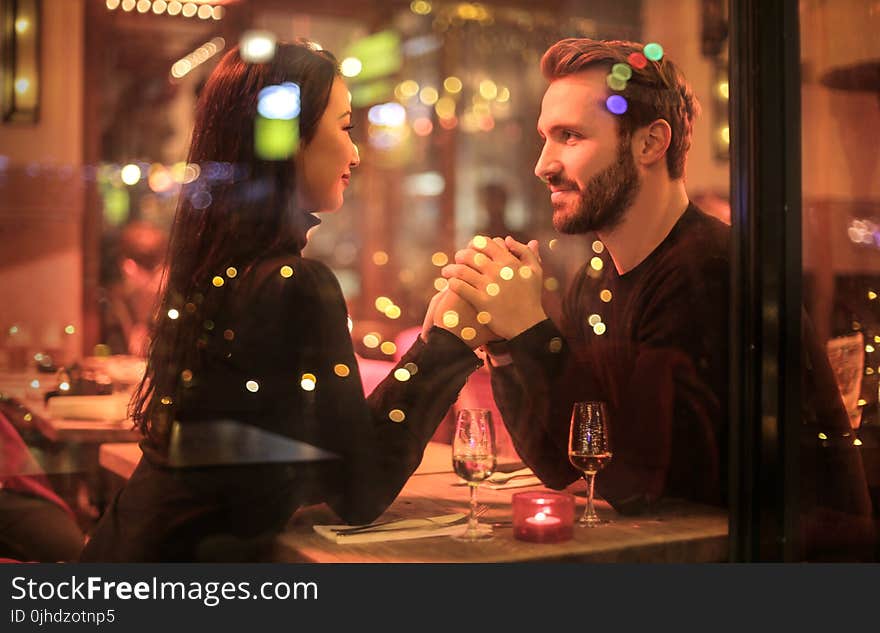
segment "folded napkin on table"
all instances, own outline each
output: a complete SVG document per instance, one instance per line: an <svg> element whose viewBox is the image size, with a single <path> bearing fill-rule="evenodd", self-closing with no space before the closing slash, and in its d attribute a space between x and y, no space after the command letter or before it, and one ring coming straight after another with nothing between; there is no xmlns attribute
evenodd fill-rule
<svg viewBox="0 0 880 633"><path fill-rule="evenodd" d="M351 544L403 540L456 534L464 529L463 525L466 515L460 513L433 517L414 519L404 519L371 527L367 526L333 525L314 525L313 529L321 536L338 544ZM345 531L353 529L357 530L351 533Z"/></svg>
<svg viewBox="0 0 880 633"><path fill-rule="evenodd" d="M47 405L48 415L53 418L88 420L118 421L125 420L128 414L128 404L131 396L125 393L112 395L66 396L60 396L49 398Z"/></svg>

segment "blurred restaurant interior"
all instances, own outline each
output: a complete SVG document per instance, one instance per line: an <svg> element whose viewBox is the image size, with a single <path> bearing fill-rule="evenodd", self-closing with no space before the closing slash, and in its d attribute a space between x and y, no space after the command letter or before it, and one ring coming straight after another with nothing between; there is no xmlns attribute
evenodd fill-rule
<svg viewBox="0 0 880 633"><path fill-rule="evenodd" d="M701 104L685 173L688 196L699 208L731 225L745 253L760 221L744 190L758 182L737 172L748 160L732 160L735 151L758 153L771 136L739 142L737 122L766 112L759 93L736 93L734 31L746 32L744 0L492 0L476 3L447 0L341 0L325 3L299 0L2 0L2 122L0 128L0 387L8 416L56 494L71 508L82 531L87 534L133 465L107 466L120 456L101 452L104 444L133 446L138 437L126 421L125 405L141 375L172 220L183 190L195 208L212 204L210 192L184 185L232 177L232 164L186 162L197 99L211 70L227 50L259 32L283 42L302 37L337 55L351 95L353 138L361 159L341 210L324 215L302 255L325 263L338 278L349 311L351 334L366 394L386 376L418 334L429 300L447 285L439 270L477 233L539 240L544 269L543 303L549 317L559 319L564 292L584 262L596 257L594 240L555 232L546 187L533 173L543 142L534 130L547 83L539 69L540 57L552 43L569 36L658 43L685 73ZM788 504L797 504L793 485L772 478L799 468L822 468L805 458L777 465L771 478L750 458L736 468L756 488L779 489L773 527L751 525L747 503L734 502L720 514L720 533L705 525L688 528L687 546L639 550L632 560L878 560L880 552L880 399L880 69L880 2L874 0L804 0L780 2L797 22L799 60L761 68L764 89L785 91L800 137L778 168L799 170L799 207L764 205L758 213L795 222L802 230L779 241L765 233L757 252L802 252L798 266L772 270L790 282L831 362L851 424L846 447L855 448L874 509L868 527L820 520L820 546L808 553L780 545L794 530ZM500 420L485 367L472 374L455 407L486 407ZM730 389L742 412L755 411L747 401L782 393L792 380L765 371L761 397L738 381ZM95 397L116 395L84 413L59 404L66 392ZM499 459L519 460L502 425L496 429ZM792 440L806 453L836 441L820 435ZM733 278L760 285L760 256ZM44 421L36 429L14 418L13 402ZM624 554L566 554L568 560L628 560ZM451 443L453 409L434 437L436 443ZM309 559L287 533L284 560ZM730 421L761 431L761 416L744 414ZM767 296L765 304L747 308L760 319L777 305ZM731 349L747 349L743 331L732 331ZM368 551L330 557L334 560L372 560ZM643 523L666 540L661 521ZM780 455L796 454L790 435ZM602 546L613 552L613 537L605 535Z"/></svg>

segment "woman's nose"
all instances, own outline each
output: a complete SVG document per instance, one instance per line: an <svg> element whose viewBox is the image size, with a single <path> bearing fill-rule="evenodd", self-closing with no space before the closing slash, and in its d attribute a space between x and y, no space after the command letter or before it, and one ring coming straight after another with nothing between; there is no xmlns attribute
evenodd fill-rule
<svg viewBox="0 0 880 633"><path fill-rule="evenodd" d="M352 155L352 159L350 163L350 167L353 168L360 166L360 159L359 152L358 148L356 144L352 143L353 152Z"/></svg>

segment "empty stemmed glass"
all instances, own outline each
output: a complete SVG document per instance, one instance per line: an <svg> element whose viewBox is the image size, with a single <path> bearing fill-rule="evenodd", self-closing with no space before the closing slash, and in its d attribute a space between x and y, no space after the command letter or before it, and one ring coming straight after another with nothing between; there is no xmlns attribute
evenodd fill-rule
<svg viewBox="0 0 880 633"><path fill-rule="evenodd" d="M569 442L569 460L572 465L583 472L587 487L587 499L584 513L577 523L583 527L593 527L609 521L599 518L595 511L593 500L595 476L598 471L602 469L611 458L612 454L609 438L605 403L596 401L574 403L572 411Z"/></svg>
<svg viewBox="0 0 880 633"><path fill-rule="evenodd" d="M467 481L470 493L470 511L467 528L462 534L452 537L457 540L468 541L488 540L494 536L490 525L479 525L477 512L476 487L494 472L496 465L496 451L494 429L490 411L483 409L462 409L457 416L455 432L452 447L453 468L457 475Z"/></svg>

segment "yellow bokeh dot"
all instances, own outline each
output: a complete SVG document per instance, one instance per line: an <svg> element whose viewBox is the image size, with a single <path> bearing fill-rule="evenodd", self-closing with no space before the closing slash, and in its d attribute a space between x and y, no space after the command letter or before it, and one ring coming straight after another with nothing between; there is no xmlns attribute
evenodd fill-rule
<svg viewBox="0 0 880 633"><path fill-rule="evenodd" d="M488 284L486 288L486 293L490 296L496 296L500 293L500 289L499 285L493 282Z"/></svg>
<svg viewBox="0 0 880 633"><path fill-rule="evenodd" d="M472 242L473 246L479 249L483 249L488 245L488 241L486 237L481 235L478 235L473 238Z"/></svg>
<svg viewBox="0 0 880 633"><path fill-rule="evenodd" d="M873 300L877 298L878 294L873 291L869 291L868 294L868 296L869 300Z"/></svg>
<svg viewBox="0 0 880 633"><path fill-rule="evenodd" d="M291 266L285 265L280 268L280 275L284 278L289 278L293 276L294 272Z"/></svg>
<svg viewBox="0 0 880 633"><path fill-rule="evenodd" d="M558 244L558 239L555 239L555 238L550 240L548 245L550 250L554 250L557 248Z"/></svg>
<svg viewBox="0 0 880 633"><path fill-rule="evenodd" d="M171 405L173 402L172 398L168 396L163 396L160 400L161 404L166 405Z"/></svg>
<svg viewBox="0 0 880 633"><path fill-rule="evenodd" d="M873 375L874 373L874 369L870 367L869 367L865 370L865 374L868 375Z"/></svg>
<svg viewBox="0 0 880 633"><path fill-rule="evenodd" d="M390 341L385 341L380 345L380 349L384 354L388 355L392 355L396 353L397 349L396 344Z"/></svg>
<svg viewBox="0 0 880 633"><path fill-rule="evenodd" d="M387 253L383 251L377 251L373 254L372 259L375 265L379 266L383 266L387 264L389 260L389 257Z"/></svg>
<svg viewBox="0 0 880 633"><path fill-rule="evenodd" d="M434 266L440 267L444 266L449 262L448 257L445 253L439 252L435 252L432 256L432 262Z"/></svg>
<svg viewBox="0 0 880 633"><path fill-rule="evenodd" d="M869 344L865 346L865 350L867 353L871 353L875 351L875 348L870 344Z"/></svg>
<svg viewBox="0 0 880 633"><path fill-rule="evenodd" d="M179 311L176 309L172 308L168 310L167 314L170 319L175 320L179 318Z"/></svg>
<svg viewBox="0 0 880 633"><path fill-rule="evenodd" d="M593 257L590 262L590 267L597 271L602 270L604 264L601 258L597 257Z"/></svg>
<svg viewBox="0 0 880 633"><path fill-rule="evenodd" d="M600 293L600 299L605 303L609 303L612 299L612 295L611 291L607 289L603 289Z"/></svg>
<svg viewBox="0 0 880 633"><path fill-rule="evenodd" d="M394 375L395 379L401 382L407 382L411 377L411 373L405 368L401 367L394 371Z"/></svg>
<svg viewBox="0 0 880 633"><path fill-rule="evenodd" d="M601 335L605 333L606 329L606 327L604 323L600 322L593 326L593 330L596 335Z"/></svg>
<svg viewBox="0 0 880 633"><path fill-rule="evenodd" d="M405 421L405 414L402 410L398 409L394 409L389 412L388 416L391 421L398 423Z"/></svg>
<svg viewBox="0 0 880 633"><path fill-rule="evenodd" d="M471 327L464 327L461 332L461 336L463 340L468 341L473 340L477 334L475 329Z"/></svg>
<svg viewBox="0 0 880 633"><path fill-rule="evenodd" d="M345 364L340 363L334 366L334 372L337 376L342 377L346 377L350 375L350 371L349 367Z"/></svg>
<svg viewBox="0 0 880 633"><path fill-rule="evenodd" d="M859 399L857 403L857 406L865 406L867 403L868 402L864 399Z"/></svg>
<svg viewBox="0 0 880 633"><path fill-rule="evenodd" d="M477 315L477 321L481 324L485 325L491 322L492 318L490 313L485 311L480 311Z"/></svg>
<svg viewBox="0 0 880 633"><path fill-rule="evenodd" d="M426 15L430 13L432 9L431 3L426 0L414 0L410 5L411 10L415 13L421 15Z"/></svg>
<svg viewBox="0 0 880 633"><path fill-rule="evenodd" d="M558 280L553 277L548 277L544 282L545 289L552 292L558 290L559 286Z"/></svg>
<svg viewBox="0 0 880 633"><path fill-rule="evenodd" d="M513 279L514 275L513 269L507 266L503 266L499 272L500 277L505 280L509 280Z"/></svg>
<svg viewBox="0 0 880 633"><path fill-rule="evenodd" d="M445 90L449 92L454 94L460 92L463 86L462 82L458 77L454 76L449 76L444 80L443 85Z"/></svg>
<svg viewBox="0 0 880 633"><path fill-rule="evenodd" d="M820 432L818 435L818 439L823 440L827 440L828 438L826 434Z"/></svg>
<svg viewBox="0 0 880 633"><path fill-rule="evenodd" d="M372 349L378 347L381 339L377 333L367 333L363 338L363 342L365 346Z"/></svg>
<svg viewBox="0 0 880 633"><path fill-rule="evenodd" d="M520 276L524 279L528 279L532 277L533 273L532 269L528 266L522 266L519 270Z"/></svg>
<svg viewBox="0 0 880 633"><path fill-rule="evenodd" d="M414 375L418 373L418 367L415 363L411 362L404 364L404 368L408 370L411 375Z"/></svg>
<svg viewBox="0 0 880 633"><path fill-rule="evenodd" d="M862 443L860 439L856 438L853 443L854 446L862 446Z"/></svg>
<svg viewBox="0 0 880 633"><path fill-rule="evenodd" d="M227 277L231 278L235 278L237 275L237 269L234 267L229 267L226 269L226 273Z"/></svg>
<svg viewBox="0 0 880 633"><path fill-rule="evenodd" d="M391 319L398 319L401 315L401 309L395 305L391 305L386 308L384 312L385 316Z"/></svg>
<svg viewBox="0 0 880 633"><path fill-rule="evenodd" d="M445 327L449 328L453 328L457 326L459 322L459 316L457 312L453 310L449 310L444 312L442 316L442 322Z"/></svg>
<svg viewBox="0 0 880 633"><path fill-rule="evenodd" d="M387 308L394 304L393 303L392 300L384 296L380 296L375 300L374 304L377 310L384 313Z"/></svg>
<svg viewBox="0 0 880 633"><path fill-rule="evenodd" d="M591 314L588 319L588 322L590 326L595 326L596 324L601 322L601 316L597 314Z"/></svg>
<svg viewBox="0 0 880 633"><path fill-rule="evenodd" d="M72 325L67 325L64 329L65 333L71 335L75 333L75 327Z"/></svg>
<svg viewBox="0 0 880 633"><path fill-rule="evenodd" d="M193 372L190 370L186 369L181 372L181 377L184 382L189 382L192 380L193 376Z"/></svg>
<svg viewBox="0 0 880 633"><path fill-rule="evenodd" d="M548 346L550 352L554 353L558 353L562 348L562 342L561 338L557 337L553 337L550 341Z"/></svg>
<svg viewBox="0 0 880 633"><path fill-rule="evenodd" d="M248 380L245 385L247 390L253 393L256 393L259 389L259 385L256 381L252 380Z"/></svg>
<svg viewBox="0 0 880 633"><path fill-rule="evenodd" d="M592 244L592 249L595 253L600 254L604 251L604 243L598 240L594 240Z"/></svg>
<svg viewBox="0 0 880 633"><path fill-rule="evenodd" d="M216 287L221 287L223 286L225 282L223 278L219 276L215 276L212 280L212 284Z"/></svg>
<svg viewBox="0 0 880 633"><path fill-rule="evenodd" d="M440 291L446 290L448 287L448 280L441 277L434 280L434 286L435 290Z"/></svg>
<svg viewBox="0 0 880 633"><path fill-rule="evenodd" d="M33 415L29 412L25 414L24 414L23 418L25 422L31 422L33 419Z"/></svg>

